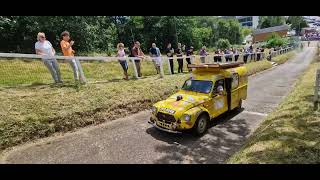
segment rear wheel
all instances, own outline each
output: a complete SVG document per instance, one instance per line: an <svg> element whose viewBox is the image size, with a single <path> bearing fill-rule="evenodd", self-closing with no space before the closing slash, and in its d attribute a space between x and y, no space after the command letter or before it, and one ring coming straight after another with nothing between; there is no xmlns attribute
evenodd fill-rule
<svg viewBox="0 0 320 180"><path fill-rule="evenodd" d="M207 131L208 125L208 119L207 115L203 115L199 116L193 128L193 133L197 136L201 136Z"/></svg>

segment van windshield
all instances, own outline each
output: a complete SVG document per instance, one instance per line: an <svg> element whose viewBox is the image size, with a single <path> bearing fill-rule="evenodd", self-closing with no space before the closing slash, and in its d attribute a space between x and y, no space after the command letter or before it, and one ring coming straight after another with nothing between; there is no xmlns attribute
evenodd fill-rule
<svg viewBox="0 0 320 180"><path fill-rule="evenodd" d="M194 80L189 80L185 81L185 82L182 88L182 90L183 90L196 92L209 94L211 92L212 86L213 85L212 81L208 81Z"/></svg>

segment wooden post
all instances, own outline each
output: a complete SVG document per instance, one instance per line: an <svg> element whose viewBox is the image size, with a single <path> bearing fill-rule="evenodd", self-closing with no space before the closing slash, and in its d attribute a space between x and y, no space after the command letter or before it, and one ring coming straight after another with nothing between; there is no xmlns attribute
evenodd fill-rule
<svg viewBox="0 0 320 180"><path fill-rule="evenodd" d="M318 109L318 105L320 100L319 99L320 83L320 69L317 70L316 79L315 85L314 100L314 110L317 110Z"/></svg>

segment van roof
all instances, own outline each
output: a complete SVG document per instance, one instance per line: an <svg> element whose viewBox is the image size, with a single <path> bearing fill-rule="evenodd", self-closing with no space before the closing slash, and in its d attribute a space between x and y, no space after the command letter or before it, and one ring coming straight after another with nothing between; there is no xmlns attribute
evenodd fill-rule
<svg viewBox="0 0 320 180"><path fill-rule="evenodd" d="M238 73L241 76L245 75L247 72L245 67L241 65L244 63L238 62L235 63L221 63L201 64L190 64L189 63L188 68L193 68L192 75L194 79L203 80L214 80L219 77L221 76L224 77L229 77L234 72Z"/></svg>
<svg viewBox="0 0 320 180"><path fill-rule="evenodd" d="M203 69L201 68L212 69L226 69L238 67L244 64L243 62L232 62L230 63L213 63L197 64L188 64L188 68L196 68L196 69L200 68Z"/></svg>

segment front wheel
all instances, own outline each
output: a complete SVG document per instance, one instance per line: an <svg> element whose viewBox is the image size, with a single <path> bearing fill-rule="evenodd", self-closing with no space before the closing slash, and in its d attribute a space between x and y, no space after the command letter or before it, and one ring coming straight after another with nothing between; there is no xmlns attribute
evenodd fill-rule
<svg viewBox="0 0 320 180"><path fill-rule="evenodd" d="M201 115L197 120L195 123L194 127L193 128L193 133L197 136L201 136L207 131L208 125L208 117L205 115Z"/></svg>

